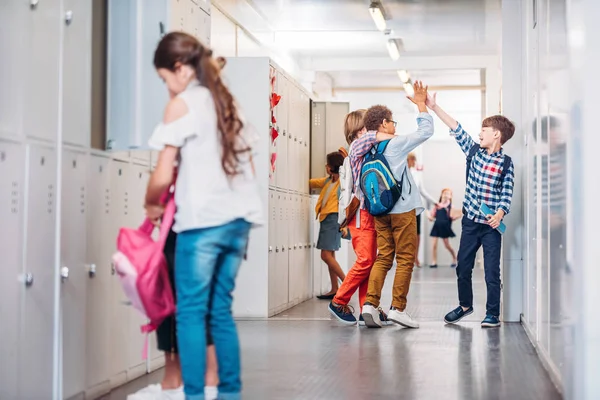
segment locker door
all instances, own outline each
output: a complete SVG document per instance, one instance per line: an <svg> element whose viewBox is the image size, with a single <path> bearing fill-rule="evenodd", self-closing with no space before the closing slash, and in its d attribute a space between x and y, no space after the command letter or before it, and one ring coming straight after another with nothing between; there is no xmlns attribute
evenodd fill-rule
<svg viewBox="0 0 600 400"><path fill-rule="evenodd" d="M63 384L64 398L70 398L85 391L86 342L85 329L80 329L86 319L87 279L86 227L87 201L86 185L87 177L87 154L70 151L64 151L62 172L63 176L61 226L61 266L68 275L64 277L61 287L62 317Z"/></svg>
<svg viewBox="0 0 600 400"><path fill-rule="evenodd" d="M278 224L277 237L276 254L278 254L277 269L277 299L276 304L279 310L288 303L288 280L289 272L288 267L289 263L287 247L288 243L288 231L287 226L289 225L288 212L288 194L279 192L277 197L278 197L279 220Z"/></svg>
<svg viewBox="0 0 600 400"><path fill-rule="evenodd" d="M0 254L2 254L2 279L0 279L0 315L2 315L2 324L0 324L0 352L2 359L0 366L0 399L18 399L18 369L14 367L19 364L19 357L18 353L21 297L23 284L18 282L18 278L23 272L22 251L24 203L24 187L25 151L22 145L14 144L0 141L0 222Z"/></svg>
<svg viewBox="0 0 600 400"><path fill-rule="evenodd" d="M88 297L86 317L87 336L86 345L86 389L94 388L108 381L111 376L110 369L110 347L114 341L111 337L110 315L111 277L111 256L113 252L114 244L111 226L111 195L110 175L111 171L111 160L105 157L91 155L89 164L87 190L88 194L87 233L86 237L88 261L93 268L88 273Z"/></svg>
<svg viewBox="0 0 600 400"><path fill-rule="evenodd" d="M65 77L63 87L63 142L84 146L89 146L91 138L90 131L91 105L91 48L91 18L92 0L65 0L64 9L72 12L72 19L70 23L65 25L64 34L64 56L63 73Z"/></svg>
<svg viewBox="0 0 600 400"><path fill-rule="evenodd" d="M274 128L278 130L280 136L277 138L273 141L271 133L271 128L269 130L270 158L274 154L276 154L278 149L277 145L280 141L283 129L281 124L280 115L280 111L281 104L272 109L272 113L276 120L276 124L272 124L271 120L269 121L270 127ZM279 172L278 161L276 163L274 171L271 168L271 162L269 158L269 166L270 170L269 177L269 186L277 187L277 176ZM281 75L276 72L275 68L271 66L270 69L270 76L275 76L274 92L279 93L279 88L284 85L279 81Z"/></svg>
<svg viewBox="0 0 600 400"><path fill-rule="evenodd" d="M55 339L53 333L54 305L54 280L57 273L54 263L55 255L55 233L56 199L58 195L55 190L56 186L56 151L50 148L28 144L27 151L28 170L26 196L27 202L25 226L24 272L31 275L33 281L24 293L21 320L21 331L19 339L19 394L21 399L52 399L53 344Z"/></svg>
<svg viewBox="0 0 600 400"><path fill-rule="evenodd" d="M296 121L297 117L296 87L290 82L288 82L289 111L288 114L288 153L287 157L289 166L288 171L288 189L293 190L297 190L297 169L296 150L297 136Z"/></svg>
<svg viewBox="0 0 600 400"><path fill-rule="evenodd" d="M299 285L298 273L299 269L298 260L297 241L298 237L297 233L298 223L298 197L296 194L292 194L290 199L291 215L291 221L288 225L288 228L290 236L289 271L290 269L289 278L289 302L296 305L299 299L298 283Z"/></svg>
<svg viewBox="0 0 600 400"><path fill-rule="evenodd" d="M109 323L110 329L109 358L111 385L125 384L128 364L129 312L128 302L113 268L111 268L110 294L107 300L110 305L110 319ZM129 190L127 178L130 172L128 163L113 160L111 164L110 184L111 200L110 205L111 225L107 237L112 245L108 254L112 255L116 250L116 240L120 227L129 226L129 203L128 194Z"/></svg>
<svg viewBox="0 0 600 400"><path fill-rule="evenodd" d="M277 87L278 93L281 97L280 103L276 106L277 110L277 123L280 129L279 136L276 144L277 158L277 166L278 170L277 177L277 187L284 190L289 189L288 172L288 141L289 136L288 117L289 102L288 89L288 79L282 74L278 72L277 76L278 83Z"/></svg>
<svg viewBox="0 0 600 400"><path fill-rule="evenodd" d="M149 177L149 167L146 165L131 164L126 179L128 183L126 193L128 201L128 212L127 225L133 227L141 225L145 216L145 211L143 207L147 185ZM130 306L126 307L128 315L128 334L127 338L128 346L128 379L138 376L146 372L145 362L142 358L142 349L144 345L144 336L141 334L140 327L148 322L137 310Z"/></svg>
<svg viewBox="0 0 600 400"><path fill-rule="evenodd" d="M269 211L268 234L268 281L269 279L268 286L269 290L268 297L268 302L269 314L271 316L277 305L276 303L277 279L277 262L276 258L277 254L275 251L278 228L278 212L277 193L273 190L269 190L269 203L268 207Z"/></svg>
<svg viewBox="0 0 600 400"><path fill-rule="evenodd" d="M185 31L186 25L186 18L187 4L190 0L170 0L170 5L169 9L170 15L169 27L169 31Z"/></svg>
<svg viewBox="0 0 600 400"><path fill-rule="evenodd" d="M302 217L301 224L301 236L302 248L301 252L302 254L301 261L302 269L304 272L304 277L303 281L305 285L302 298L305 300L310 298L310 292L312 276L311 262L309 257L310 251L308 246L309 242L308 233L308 198L306 195L302 195L301 212Z"/></svg>
<svg viewBox="0 0 600 400"><path fill-rule="evenodd" d="M20 6L27 9L24 22L20 31L22 54L14 55L10 58L16 60L21 60L21 66L27 71L21 81L26 88L18 97L22 100L21 104L26 108L28 116L22 115L23 129L27 136L50 141L55 141L58 116L58 94L59 58L60 22L64 17L61 11L61 0L39 1L35 8L28 8L22 1ZM35 118L28 117L35 114Z"/></svg>
<svg viewBox="0 0 600 400"><path fill-rule="evenodd" d="M211 45L211 16L205 11L203 11L202 14L203 21L202 25L202 29L200 33L200 40L204 45L209 46ZM207 0L200 0L201 4L206 1L210 4L210 1Z"/></svg>

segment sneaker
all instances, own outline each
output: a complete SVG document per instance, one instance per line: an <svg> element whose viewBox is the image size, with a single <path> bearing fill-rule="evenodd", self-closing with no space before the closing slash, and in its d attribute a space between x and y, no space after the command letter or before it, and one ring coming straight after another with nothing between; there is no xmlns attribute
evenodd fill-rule
<svg viewBox="0 0 600 400"><path fill-rule="evenodd" d="M457 268L457 263L452 263L451 266L451 268Z"/></svg>
<svg viewBox="0 0 600 400"><path fill-rule="evenodd" d="M355 310L351 306L347 305L340 305L330 302L328 309L330 313L334 317L343 324L348 325L356 325L357 320L353 314Z"/></svg>
<svg viewBox="0 0 600 400"><path fill-rule="evenodd" d="M383 326L387 326L392 325L392 323L388 318L387 314L380 308L378 308L379 313L380 317L380 320ZM366 325L361 313L359 317L358 325L362 327Z"/></svg>
<svg viewBox="0 0 600 400"><path fill-rule="evenodd" d="M437 264L434 264L430 265L430 268L438 268L438 265Z"/></svg>
<svg viewBox="0 0 600 400"><path fill-rule="evenodd" d="M392 307L388 316L388 319L393 322L407 328L419 328L419 323L412 318L406 311L400 311Z"/></svg>
<svg viewBox="0 0 600 400"><path fill-rule="evenodd" d="M151 385L135 393L128 396L126 400L185 400L185 395L182 387L176 389L168 390L163 390L160 384Z"/></svg>
<svg viewBox="0 0 600 400"><path fill-rule="evenodd" d="M361 316L363 317L366 326L370 328L381 328L383 324L380 318L379 310L369 303L364 303Z"/></svg>
<svg viewBox="0 0 600 400"><path fill-rule="evenodd" d="M457 323L458 322L463 318L473 313L473 307L470 307L468 310L464 311L462 307L458 305L458 307L450 312L444 317L444 321L449 324Z"/></svg>
<svg viewBox="0 0 600 400"><path fill-rule="evenodd" d="M327 294L315 296L320 300L333 300L336 294L337 293L333 293L331 294Z"/></svg>
<svg viewBox="0 0 600 400"><path fill-rule="evenodd" d="M500 327L501 324L498 318L498 317L488 314L487 314L485 318L481 323L482 328L483 327Z"/></svg>

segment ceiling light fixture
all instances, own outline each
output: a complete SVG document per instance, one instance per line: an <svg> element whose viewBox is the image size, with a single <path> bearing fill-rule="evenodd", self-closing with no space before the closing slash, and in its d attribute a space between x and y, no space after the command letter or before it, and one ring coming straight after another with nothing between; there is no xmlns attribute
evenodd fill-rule
<svg viewBox="0 0 600 400"><path fill-rule="evenodd" d="M398 70L397 72L400 79L403 83L405 83L409 82L410 78L408 71L404 70Z"/></svg>
<svg viewBox="0 0 600 400"><path fill-rule="evenodd" d="M381 4L377 2L372 2L369 7L369 11L374 22L376 26L379 31L385 31L387 26L385 21L384 12Z"/></svg>
<svg viewBox="0 0 600 400"><path fill-rule="evenodd" d="M406 95L411 97L414 96L414 88L411 81L409 80L408 82L404 83L403 88L406 94Z"/></svg>
<svg viewBox="0 0 600 400"><path fill-rule="evenodd" d="M402 39L389 39L387 42L387 48L390 56L394 61L398 60L400 56L400 53L403 49L403 44Z"/></svg>

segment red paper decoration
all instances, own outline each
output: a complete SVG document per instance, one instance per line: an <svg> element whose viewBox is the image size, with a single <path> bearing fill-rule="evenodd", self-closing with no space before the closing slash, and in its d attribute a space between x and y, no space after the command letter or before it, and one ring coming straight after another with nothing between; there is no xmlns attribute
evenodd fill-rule
<svg viewBox="0 0 600 400"><path fill-rule="evenodd" d="M281 98L281 96L277 95L274 91L271 95L271 108L273 108L278 105L279 102Z"/></svg>

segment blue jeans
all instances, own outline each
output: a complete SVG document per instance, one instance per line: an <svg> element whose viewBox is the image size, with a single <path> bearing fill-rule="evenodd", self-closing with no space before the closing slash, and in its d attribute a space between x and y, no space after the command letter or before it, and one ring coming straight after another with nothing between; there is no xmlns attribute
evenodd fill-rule
<svg viewBox="0 0 600 400"><path fill-rule="evenodd" d="M232 295L235 285L235 280L246 250L251 225L242 218L222 226L181 232L177 237L175 277L177 294L177 332L181 366L186 398L190 400L203 400L206 368L206 321L213 337L218 361L220 398L228 400L240 400L241 383L239 342L235 323L232 314Z"/></svg>
<svg viewBox="0 0 600 400"><path fill-rule="evenodd" d="M497 230L492 228L488 225L474 222L465 216L462 221L462 232L458 256L458 265L456 270L458 285L458 290L460 305L464 307L470 307L473 305L472 272L477 252L481 246L483 246L484 256L484 265L485 279L487 290L487 298L486 309L488 314L499 317L500 311L501 282L500 275L501 235Z"/></svg>

